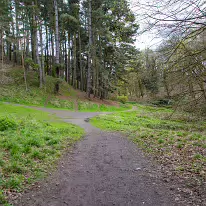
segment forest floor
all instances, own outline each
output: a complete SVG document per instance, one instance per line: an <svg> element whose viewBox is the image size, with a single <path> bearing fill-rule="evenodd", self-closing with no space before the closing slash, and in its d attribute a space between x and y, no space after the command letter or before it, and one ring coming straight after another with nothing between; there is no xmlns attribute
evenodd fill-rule
<svg viewBox="0 0 206 206"><path fill-rule="evenodd" d="M122 135L116 132L110 132L102 131L94 127L89 123L89 119L97 115L106 113L82 113L42 108L41 110L49 112L56 115L61 118L66 122L75 124L81 127L86 131L86 135L84 139L76 145L72 152L67 153L61 160L58 168L56 172L42 182L34 185L31 189L25 192L20 198L13 202L14 205L23 206L33 205L34 206L47 206L83 205L87 206L110 205L132 205L136 206L143 205L159 206L188 205L199 205L193 202L190 202L183 192L179 191L180 183L177 181L167 182L157 163L154 162L148 157L134 144Z"/></svg>

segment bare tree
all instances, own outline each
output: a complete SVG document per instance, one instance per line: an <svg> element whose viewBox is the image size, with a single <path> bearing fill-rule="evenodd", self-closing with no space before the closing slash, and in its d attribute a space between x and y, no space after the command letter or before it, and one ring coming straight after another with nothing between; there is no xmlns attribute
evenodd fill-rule
<svg viewBox="0 0 206 206"><path fill-rule="evenodd" d="M195 35L203 32L206 28L206 9L204 0L176 0L148 1L146 2L141 0L133 5L136 7L136 13L141 17L141 21L147 25L142 32L148 31L149 30L155 32L157 36L161 36L165 39L169 39L172 36L176 36L182 39L186 39L191 38L191 33Z"/></svg>

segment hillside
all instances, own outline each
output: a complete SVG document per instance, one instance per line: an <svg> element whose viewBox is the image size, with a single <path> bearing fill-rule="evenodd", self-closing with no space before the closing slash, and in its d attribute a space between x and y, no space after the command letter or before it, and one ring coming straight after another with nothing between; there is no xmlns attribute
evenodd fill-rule
<svg viewBox="0 0 206 206"><path fill-rule="evenodd" d="M1 72L0 83L0 101L28 105L37 106L41 106L53 108L58 108L71 110L82 111L122 111L131 107L129 106L120 104L120 103L108 100L101 100L92 96L88 99L85 92L82 92L74 89L62 79L57 79L50 76L46 76L45 85L41 90L39 87L38 73L33 70L28 70L27 78L28 90L26 90L24 78L24 70L20 67L15 67L7 64ZM57 94L54 93L54 89L56 81L60 81L60 88Z"/></svg>

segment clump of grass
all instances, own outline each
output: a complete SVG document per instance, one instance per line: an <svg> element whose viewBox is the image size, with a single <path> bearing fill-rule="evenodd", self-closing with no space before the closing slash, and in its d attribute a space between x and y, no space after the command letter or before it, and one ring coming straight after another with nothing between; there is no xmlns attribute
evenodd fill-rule
<svg viewBox="0 0 206 206"><path fill-rule="evenodd" d="M180 166L175 169L178 171L184 171L186 169L184 167Z"/></svg>
<svg viewBox="0 0 206 206"><path fill-rule="evenodd" d="M195 154L194 157L194 159L202 159L203 157L203 155L199 154Z"/></svg>
<svg viewBox="0 0 206 206"><path fill-rule="evenodd" d="M15 128L17 126L15 122L16 121L12 121L14 120L7 118L9 117L0 117L0 131L5 131L6 130Z"/></svg>
<svg viewBox="0 0 206 206"><path fill-rule="evenodd" d="M158 143L161 144L165 143L164 142L164 140L162 139L158 139Z"/></svg>
<svg viewBox="0 0 206 206"><path fill-rule="evenodd" d="M7 202L5 196L4 191L0 189L0 204L7 204ZM2 181L0 176L0 184L2 184Z"/></svg>
<svg viewBox="0 0 206 206"><path fill-rule="evenodd" d="M177 146L178 149L182 149L184 146L184 144L180 143L178 143Z"/></svg>

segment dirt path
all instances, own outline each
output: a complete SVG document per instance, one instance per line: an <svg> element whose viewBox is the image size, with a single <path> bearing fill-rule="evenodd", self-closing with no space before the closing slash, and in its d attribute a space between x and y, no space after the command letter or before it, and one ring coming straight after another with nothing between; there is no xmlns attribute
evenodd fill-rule
<svg viewBox="0 0 206 206"><path fill-rule="evenodd" d="M142 205L149 206L166 206L181 205L174 202L172 192L169 188L161 179L155 168L150 162L136 146L125 138L116 133L103 132L98 129L91 126L85 119L100 114L98 113L80 113L46 109L42 110L51 112L62 118L67 122L71 122L84 128L87 134L85 138L75 146L72 153L66 154L60 163L58 170L47 179L31 190L26 192L18 202L13 205L22 206L83 206L108 206L112 205L123 206L138 206Z"/></svg>

